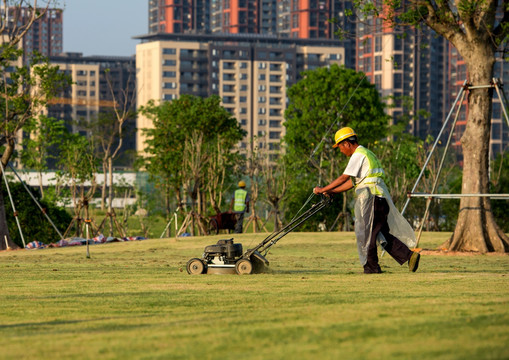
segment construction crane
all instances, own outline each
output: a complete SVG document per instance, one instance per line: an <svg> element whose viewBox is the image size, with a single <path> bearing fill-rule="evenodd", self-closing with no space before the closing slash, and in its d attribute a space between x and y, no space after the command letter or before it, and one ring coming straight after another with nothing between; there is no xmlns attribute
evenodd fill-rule
<svg viewBox="0 0 509 360"><path fill-rule="evenodd" d="M114 107L118 104L114 101L110 100L82 99L83 98L54 98L49 100L49 105L64 105L87 106L111 107Z"/></svg>

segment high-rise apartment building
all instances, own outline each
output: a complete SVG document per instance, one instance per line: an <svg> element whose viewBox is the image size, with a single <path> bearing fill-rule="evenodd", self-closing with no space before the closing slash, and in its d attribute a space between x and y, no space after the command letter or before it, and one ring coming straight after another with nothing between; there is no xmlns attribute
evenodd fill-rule
<svg viewBox="0 0 509 360"><path fill-rule="evenodd" d="M210 11L210 0L149 0L149 19L148 23L149 29L149 33L206 33L210 32L210 20L211 16Z"/></svg>
<svg viewBox="0 0 509 360"><path fill-rule="evenodd" d="M253 146L268 150L271 159L277 156L281 139L286 132L283 125L287 99L287 88L298 81L302 71L335 64L344 64L344 49L339 46L339 42L331 40L312 40L251 35L217 34L202 35L184 34L159 34L139 37L142 41L136 48L137 90L137 107L145 104L150 100L170 101L177 98L182 94L189 94L204 97L216 94L222 98L222 104L239 122L242 128L247 131L247 137L238 145L246 152ZM137 150L143 154L145 139L142 129L153 127L151 120L139 114L137 122Z"/></svg>
<svg viewBox="0 0 509 360"><path fill-rule="evenodd" d="M382 24L382 20L378 18L367 24L359 23L358 28L356 69L365 73L368 79L375 84L381 95L391 106L387 111L396 123L405 114L412 116L409 126L409 131L414 135L425 139L427 135L436 136L439 132L447 112L444 99L448 97L448 82L446 70L448 62L447 53L448 47L446 41L442 37L437 37L429 30L416 29L404 31L406 35ZM405 98L410 99L412 103L411 108L406 108ZM424 110L430 116L421 116L418 111Z"/></svg>
<svg viewBox="0 0 509 360"><path fill-rule="evenodd" d="M80 53L63 53L58 56L49 57L51 64L59 66L59 70L71 76L73 84L67 88L57 97L53 99L48 107L48 116L64 120L68 129L73 132L78 132L87 135L75 122L78 120L89 122L97 118L100 113L112 111L115 101L122 109L124 98L126 102L126 108L135 110L135 95L136 86L135 57L84 56ZM135 123L134 117L127 120L124 125L124 133L128 135L123 138L123 151L136 149L134 133ZM125 158L122 165L132 165ZM125 92L128 97L123 97Z"/></svg>
<svg viewBox="0 0 509 360"><path fill-rule="evenodd" d="M45 56L53 56L59 54L63 51L63 13L62 9L54 8L48 8L45 12L43 16L34 22L22 39L21 45L24 50L24 62L26 62L29 56L35 51ZM8 26L13 27L15 22L20 29L28 23L34 10L24 7L8 7ZM0 11L5 12L4 7ZM40 11L44 11L42 8Z"/></svg>
<svg viewBox="0 0 509 360"><path fill-rule="evenodd" d="M149 34L164 33L187 33L206 34L210 33L253 34L273 35L307 39L338 39L337 31L341 29L352 36L341 39L341 45L345 50L345 65L351 68L355 67L355 42L353 34L355 33L355 23L347 20L345 14L353 8L352 2L348 0L284 0L280 1L272 0L207 0L203 1L181 0L149 0Z"/></svg>
<svg viewBox="0 0 509 360"><path fill-rule="evenodd" d="M509 143L509 125L507 121L504 117L503 107L508 105L509 94L507 88L504 88L503 84L509 84L509 63L502 58L498 58L494 66L494 77L499 83L500 97L497 91L493 88L493 95L490 144L490 157L493 158L507 150ZM449 93L447 108L451 109L458 94L466 81L468 81L468 74L465 62L454 47L450 46L449 51L450 64L447 70L447 75L450 80ZM450 121L451 125L457 110L459 109L458 118L453 133L453 141L452 145L458 148L461 146L460 140L466 128L468 112L468 97L465 96L463 102L455 107Z"/></svg>

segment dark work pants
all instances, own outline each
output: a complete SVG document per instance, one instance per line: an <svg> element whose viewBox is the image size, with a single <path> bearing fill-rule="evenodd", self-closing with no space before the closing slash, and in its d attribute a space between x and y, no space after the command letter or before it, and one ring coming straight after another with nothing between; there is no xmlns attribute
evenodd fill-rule
<svg viewBox="0 0 509 360"><path fill-rule="evenodd" d="M375 197L374 204L374 217L371 237L368 249L367 262L364 266L364 273L377 273L382 272L378 263L377 246L376 239L379 232L381 232L385 238L387 242L383 248L401 265L408 261L412 255L412 251L401 241L390 233L390 229L387 220L390 208L385 198L381 197Z"/></svg>
<svg viewBox="0 0 509 360"><path fill-rule="evenodd" d="M234 233L242 233L243 231L244 212L240 213L235 213L236 223L234 231Z"/></svg>

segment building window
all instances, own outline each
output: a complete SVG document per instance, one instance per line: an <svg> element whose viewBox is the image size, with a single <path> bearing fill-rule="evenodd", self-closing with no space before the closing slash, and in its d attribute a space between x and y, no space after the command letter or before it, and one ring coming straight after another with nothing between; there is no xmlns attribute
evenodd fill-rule
<svg viewBox="0 0 509 360"><path fill-rule="evenodd" d="M397 50L402 50L402 38L397 35L397 36L394 37L394 50L399 51Z"/></svg>
<svg viewBox="0 0 509 360"><path fill-rule="evenodd" d="M400 73L395 73L394 76L394 83L393 88L396 89L401 89L402 87L402 74Z"/></svg>
<svg viewBox="0 0 509 360"><path fill-rule="evenodd" d="M174 71L163 71L163 77L176 77L176 72Z"/></svg>
<svg viewBox="0 0 509 360"><path fill-rule="evenodd" d="M381 89L381 84L382 80L381 82L382 76L380 75L375 75L374 77L375 83L375 87L379 92Z"/></svg>
<svg viewBox="0 0 509 360"><path fill-rule="evenodd" d="M380 36L376 36L375 39L375 52L381 52L382 50L382 37Z"/></svg>
<svg viewBox="0 0 509 360"><path fill-rule="evenodd" d="M174 48L163 48L163 54L171 55L175 55L176 53L176 49Z"/></svg>
<svg viewBox="0 0 509 360"><path fill-rule="evenodd" d="M281 132L280 134L280 132L270 131L269 134L269 138L272 139L280 139Z"/></svg>

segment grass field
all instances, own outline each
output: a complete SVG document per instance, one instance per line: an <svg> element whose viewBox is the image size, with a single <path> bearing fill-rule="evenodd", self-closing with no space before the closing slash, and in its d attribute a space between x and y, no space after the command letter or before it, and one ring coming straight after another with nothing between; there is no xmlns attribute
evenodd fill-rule
<svg viewBox="0 0 509 360"><path fill-rule="evenodd" d="M499 255L451 256L423 255L418 273L409 273L406 265L401 267L387 255L380 259L384 274L364 275L358 261L353 233L291 233L278 243L267 257L271 264L268 273L247 276L229 275L207 275L191 276L186 273L185 264L191 257L200 257L204 247L228 236L135 241L91 246L91 258L87 260L85 247L0 252L0 359L509 359L509 256ZM422 248L436 248L449 234L427 233L421 241ZM247 248L260 242L266 234L235 235L235 240Z"/></svg>

